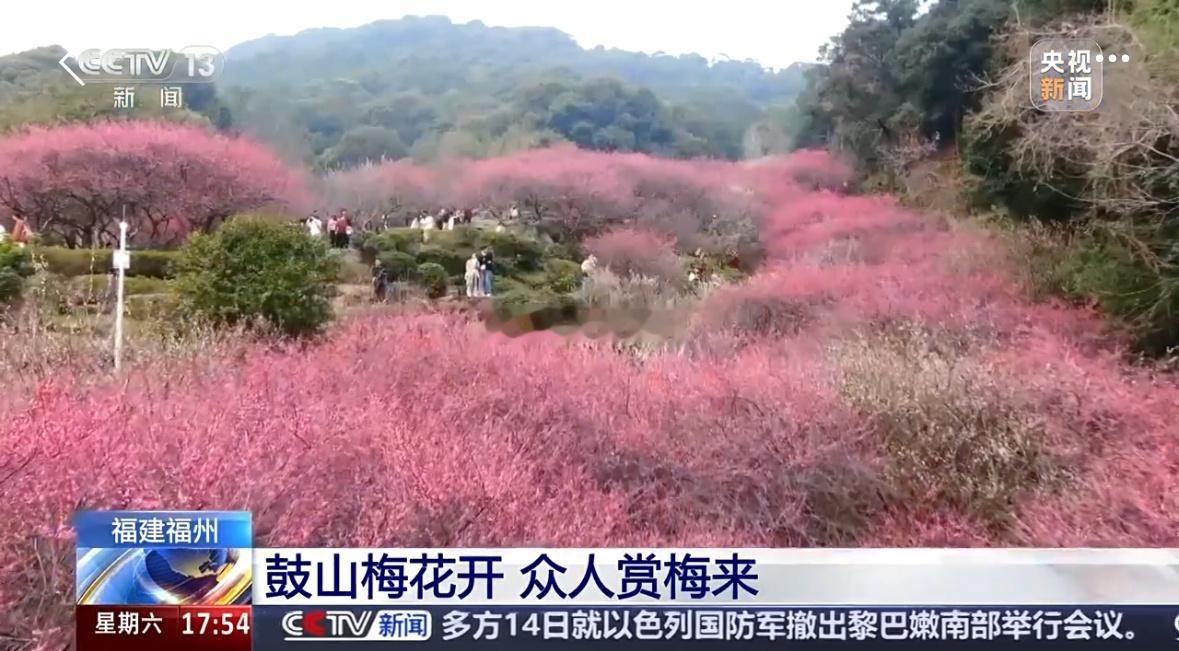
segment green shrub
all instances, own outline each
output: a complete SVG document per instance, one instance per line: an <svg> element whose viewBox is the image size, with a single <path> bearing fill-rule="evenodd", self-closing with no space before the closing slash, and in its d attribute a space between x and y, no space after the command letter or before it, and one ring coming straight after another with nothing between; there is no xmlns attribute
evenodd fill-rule
<svg viewBox="0 0 1179 651"><path fill-rule="evenodd" d="M390 279L397 281L404 281L413 280L416 276L418 262L414 256L403 252L394 250L383 252L379 255L379 258L386 269Z"/></svg>
<svg viewBox="0 0 1179 651"><path fill-rule="evenodd" d="M145 277L127 277L124 281L124 296L155 294L163 294L175 292L175 285L173 281L161 278ZM69 288L73 295L83 297L89 295L100 297L106 290L108 279L107 275L94 274L69 278Z"/></svg>
<svg viewBox="0 0 1179 651"><path fill-rule="evenodd" d="M127 296L125 300L126 306L126 313L128 317L138 319L169 319L177 316L180 306L180 299L175 293L162 293L160 294L144 294Z"/></svg>
<svg viewBox="0 0 1179 651"><path fill-rule="evenodd" d="M131 251L131 265L127 272L128 276L155 278L173 278L175 274L175 264L179 257L179 251L143 250L145 251Z"/></svg>
<svg viewBox="0 0 1179 651"><path fill-rule="evenodd" d="M19 298L24 287L24 280L34 273L34 268L29 250L6 242L0 242L0 305L11 303Z"/></svg>
<svg viewBox="0 0 1179 651"><path fill-rule="evenodd" d="M502 275L500 275L493 278L494 289L496 290L497 297L501 297L518 292L528 294L537 291L536 287L518 278Z"/></svg>
<svg viewBox="0 0 1179 651"><path fill-rule="evenodd" d="M181 306L185 312L224 324L251 323L261 319L285 334L298 335L314 333L322 328L331 317L330 300L334 294L334 284L339 272L339 261L322 240L308 237L304 232L255 216L241 216L224 223L215 233L193 235L182 250L177 287L182 299Z"/></svg>
<svg viewBox="0 0 1179 651"><path fill-rule="evenodd" d="M62 247L35 247L35 255L44 261L46 270L57 275L71 277L96 274L103 274L112 266L111 259L112 253L110 249L70 249Z"/></svg>
<svg viewBox="0 0 1179 651"><path fill-rule="evenodd" d="M1060 165L1070 173L1053 180L1056 190L1040 181L1034 173L1021 169L1010 152L1022 136L1020 130L1003 111L1001 102L987 103L980 116L995 110L1008 122L1001 127L981 128L978 119L966 119L961 138L962 163L966 174L964 178L966 194L972 208L984 210L1001 207L1017 218L1034 218L1050 222L1061 222L1081 217L1085 207L1080 200L1071 198L1084 196L1083 180L1076 164L1065 162L1065 152L1061 153Z"/></svg>
<svg viewBox="0 0 1179 651"><path fill-rule="evenodd" d="M427 262L418 266L417 271L417 276L419 284L426 290L427 295L431 298L440 298L446 295L449 277L445 269L437 263Z"/></svg>
<svg viewBox="0 0 1179 651"><path fill-rule="evenodd" d="M504 283L497 282L497 295L493 302L493 313L497 320L504 323L515 323L514 327L519 328L521 318L527 318L527 327L522 328L521 332L547 329L555 326L577 323L580 304L574 297L566 294L558 294L546 289L533 289L506 279Z"/></svg>
<svg viewBox="0 0 1179 651"><path fill-rule="evenodd" d="M706 279L715 279L725 282L736 282L745 278L746 274L741 269L731 266L722 257L706 255L698 258L693 258L688 262L689 267L697 269Z"/></svg>
<svg viewBox="0 0 1179 651"><path fill-rule="evenodd" d="M461 252L437 245L433 241L429 244L424 245L418 250L417 259L419 264L430 263L435 263L441 266L450 274L464 274L466 261L471 254L465 255Z"/></svg>
<svg viewBox="0 0 1179 651"><path fill-rule="evenodd" d="M554 291L560 293L570 293L576 291L580 286L582 278L581 266L574 261L557 258L550 258L544 263L545 275L544 283Z"/></svg>
<svg viewBox="0 0 1179 651"><path fill-rule="evenodd" d="M363 232L354 235L352 242L359 252L361 260L364 264L369 265L375 260L381 251L378 245L379 232Z"/></svg>
<svg viewBox="0 0 1179 651"><path fill-rule="evenodd" d="M1136 347L1143 352L1154 355L1164 354L1179 343L1179 278L1150 268L1118 241L1099 241L1086 242L1078 247L1061 263L1059 274L1063 282L1065 292L1074 297L1096 300L1101 310L1129 325L1134 333Z"/></svg>
<svg viewBox="0 0 1179 651"><path fill-rule="evenodd" d="M486 231L472 226L457 226L454 231L442 231L448 237L455 247L474 252L473 251L483 243L484 235ZM433 243L433 236L431 240Z"/></svg>
<svg viewBox="0 0 1179 651"><path fill-rule="evenodd" d="M1017 225L1013 222L1000 220L996 223L1032 298L1038 300L1054 297L1064 297L1077 302L1097 305L1102 312L1129 327L1137 350L1148 355L1163 355L1179 344L1179 278L1179 247L1167 255L1175 236L1164 232L1133 239L1134 245L1128 245L1125 239L1111 235L1128 227L1116 224L1107 229L1050 228L1037 224ZM1144 262L1142 252L1151 251L1159 264L1154 268Z"/></svg>
<svg viewBox="0 0 1179 651"><path fill-rule="evenodd" d="M575 243L554 243L548 247L547 255L552 258L564 259L571 261L584 259L585 255Z"/></svg>
<svg viewBox="0 0 1179 651"><path fill-rule="evenodd" d="M49 272L68 277L96 274L103 274L111 267L112 249L70 249L62 247L35 247L35 256L43 259ZM131 254L131 265L127 272L128 276L138 277L167 278L173 277L175 272L175 264L179 256L179 251L133 250Z"/></svg>
<svg viewBox="0 0 1179 651"><path fill-rule="evenodd" d="M419 229L405 228L390 229L370 237L365 242L366 247L370 245L379 252L398 251L415 255L422 242L422 233Z"/></svg>
<svg viewBox="0 0 1179 651"><path fill-rule="evenodd" d="M509 232L502 233L486 232L480 245L490 246L495 256L497 264L513 267L525 272L542 270L546 247L538 241L521 237Z"/></svg>
<svg viewBox="0 0 1179 651"><path fill-rule="evenodd" d="M425 232L420 232L419 239L424 245L450 249L462 248L471 249L475 246L476 241L478 237L478 233L465 232L458 230L453 231L437 230L438 229ZM422 238L424 235L426 239L423 242Z"/></svg>

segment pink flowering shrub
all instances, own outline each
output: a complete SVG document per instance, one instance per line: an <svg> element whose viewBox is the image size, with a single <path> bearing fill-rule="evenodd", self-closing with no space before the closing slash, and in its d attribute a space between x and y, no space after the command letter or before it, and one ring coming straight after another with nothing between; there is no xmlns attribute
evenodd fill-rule
<svg viewBox="0 0 1179 651"><path fill-rule="evenodd" d="M674 250L674 243L668 238L653 232L631 229L616 229L588 239L583 242L583 248L596 257L601 265L622 276L644 276L675 285L683 282L684 272Z"/></svg>
<svg viewBox="0 0 1179 651"><path fill-rule="evenodd" d="M848 165L837 159L824 150L801 150L787 157L781 157L755 163L773 182L785 177L802 189L812 191L847 191L854 179L853 171Z"/></svg>
<svg viewBox="0 0 1179 651"><path fill-rule="evenodd" d="M446 183L480 189L471 196L512 196L529 212L529 197L546 197L540 211L583 211L578 231L606 234L586 244L635 265L649 264L671 245L633 230L638 205L629 170L644 166L677 179L675 165L700 165L721 183L700 183L707 192L735 192L766 208L757 221L768 260L749 279L699 298L689 319L699 344L636 358L608 342L540 333L507 338L460 314L373 313L347 320L320 342L299 349L250 345L248 354L210 353L180 364L142 358L116 379L78 371L59 372L30 398L0 400L0 485L4 518L27 526L0 529L0 631L25 648L61 649L72 637L68 604L72 586L69 516L77 508L244 508L254 512L259 545L449 545L1050 546L1179 545L1179 385L1173 376L1124 362L1120 337L1084 310L1026 300L997 244L981 233L905 210L886 197L855 197L799 185L801 171L833 164L817 152L757 165L679 163L603 154L538 152L477 164Z"/></svg>
<svg viewBox="0 0 1179 651"><path fill-rule="evenodd" d="M194 126L134 121L32 128L0 139L0 208L25 215L34 231L73 246L109 245L118 240L118 222L126 205L134 243L158 245L177 243L193 230L208 230L230 215L244 211L306 210L312 202L303 175L287 167L276 155L263 146L243 138L233 138Z"/></svg>
<svg viewBox="0 0 1179 651"><path fill-rule="evenodd" d="M523 152L495 159L453 161L426 168L399 161L365 166L331 174L324 182L325 196L364 211L387 211L486 207L502 218L512 204L518 208L521 218L559 237L576 238L591 236L618 227L633 226L673 235L682 248L693 249L698 246L748 247L757 234L754 224L766 207L748 194L742 184L743 168L732 163L663 160L636 154L589 152L564 147Z"/></svg>

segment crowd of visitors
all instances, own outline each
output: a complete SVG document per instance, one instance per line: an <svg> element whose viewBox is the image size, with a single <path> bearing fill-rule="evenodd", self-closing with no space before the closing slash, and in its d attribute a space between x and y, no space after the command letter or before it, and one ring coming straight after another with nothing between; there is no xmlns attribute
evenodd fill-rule
<svg viewBox="0 0 1179 651"><path fill-rule="evenodd" d="M344 209L340 209L324 219L317 209L304 219L303 225L310 236L317 238L326 238L332 248L345 249L351 247L354 233L379 232L393 228L405 227L423 230L423 241L428 241L430 232L437 230L454 230L457 226L471 225L477 215L487 216L491 211L484 208L474 209L443 208L434 213L424 211L399 219L387 213L366 216L358 222ZM476 252L467 260L465 273L466 297L492 297L494 289L494 255L489 247ZM387 267L378 259L371 265L371 280L374 300L382 302L387 299L390 287L395 280ZM512 219L519 218L519 209L513 205L508 212ZM503 232L507 229L502 220L497 220L495 232Z"/></svg>
<svg viewBox="0 0 1179 651"><path fill-rule="evenodd" d="M489 248L485 248L472 254L466 261L465 272L466 296L471 298L482 297L492 297L494 293L494 252ZM374 301L383 302L387 299L389 287L394 280L391 276L390 271L379 258L373 262L371 269L373 293Z"/></svg>
<svg viewBox="0 0 1179 651"><path fill-rule="evenodd" d="M434 213L423 211L407 216L399 217L386 212L367 214L359 218L354 217L345 209L341 209L324 219L318 210L313 211L304 221L304 226L309 234L314 237L327 237L333 248L348 248L355 233L379 232L394 228L417 228L424 231L439 230L453 230L458 226L471 224L478 214L487 215L490 211L483 208L477 209L443 208ZM511 210L511 215L518 216L518 211L514 206Z"/></svg>

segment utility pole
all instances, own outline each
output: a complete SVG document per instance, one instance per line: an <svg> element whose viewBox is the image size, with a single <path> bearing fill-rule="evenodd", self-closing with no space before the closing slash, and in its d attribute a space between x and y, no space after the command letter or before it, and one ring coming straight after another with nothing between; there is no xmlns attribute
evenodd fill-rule
<svg viewBox="0 0 1179 651"><path fill-rule="evenodd" d="M130 262L126 241L128 225L126 221L126 205L123 209L123 217L119 225L119 247L112 256L112 263L117 271L117 295L115 321L114 348L114 368L118 371L121 366L124 306L124 286L125 274Z"/></svg>

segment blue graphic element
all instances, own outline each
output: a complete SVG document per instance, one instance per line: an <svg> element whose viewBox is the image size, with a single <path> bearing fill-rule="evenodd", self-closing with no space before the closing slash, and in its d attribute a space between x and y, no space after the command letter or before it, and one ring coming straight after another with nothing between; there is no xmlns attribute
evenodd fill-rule
<svg viewBox="0 0 1179 651"><path fill-rule="evenodd" d="M252 531L250 514L245 512L115 511L105 512L79 512L74 519L78 537L76 556L76 598L79 605L152 605L161 604L234 605L250 603L252 580Z"/></svg>

